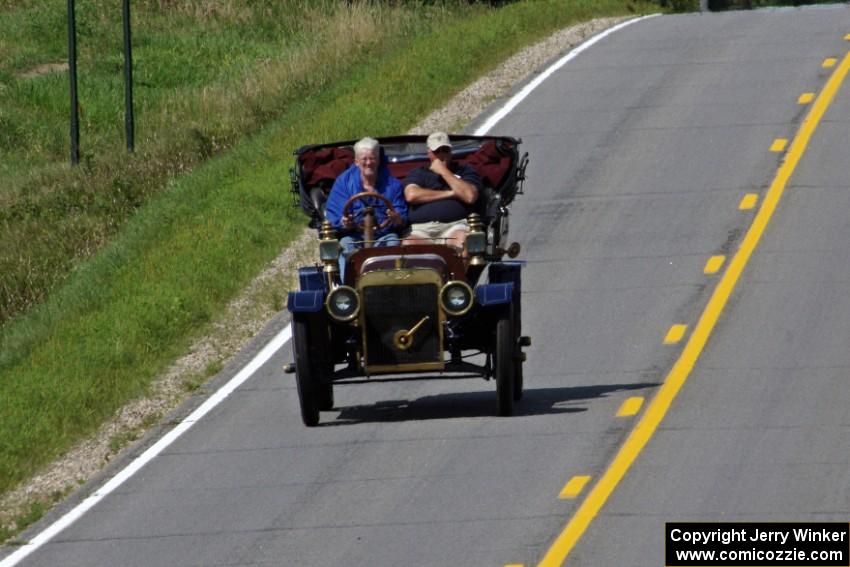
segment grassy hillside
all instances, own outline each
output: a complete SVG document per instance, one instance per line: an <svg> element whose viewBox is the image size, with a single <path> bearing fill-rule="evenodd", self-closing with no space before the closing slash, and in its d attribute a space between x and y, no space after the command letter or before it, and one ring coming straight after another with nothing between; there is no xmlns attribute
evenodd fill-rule
<svg viewBox="0 0 850 567"><path fill-rule="evenodd" d="M132 1L137 154L129 157L125 151L124 130L123 42L120 1L94 0L77 3L79 90L81 133L81 167L70 168L66 3L62 0L29 0L0 7L0 190L0 325L43 300L80 260L94 253L117 232L129 216L165 186L166 181L219 153L281 115L296 102L322 90L361 63L379 58L448 18L481 10L459 5L390 7L384 3L355 3L297 0L274 2L136 0Z"/></svg>
<svg viewBox="0 0 850 567"><path fill-rule="evenodd" d="M92 52L84 57L91 83L83 90L85 166L72 170L65 163L62 72L28 76L29 70L62 57L60 46L37 41L63 22L44 7L63 5L63 1L0 2L0 131L10 124L20 133L0 143L7 163L0 167L0 268L6 292L42 285L7 311L7 322L0 330L0 493L4 493L91 431L125 402L144 394L150 382L202 330L212 316L302 228L304 219L291 208L287 187L292 149L306 143L402 132L475 78L521 47L571 23L598 16L629 13L636 8L619 0L556 0L516 3L497 9L463 3L434 5L290 1L275 3L136 1L136 25L139 102L137 155L124 155L120 111L119 54L100 60ZM102 17L109 2L93 0L86 20L90 42L114 43L107 31L121 15ZM4 276L20 263L31 269L10 284ZM53 126L30 129L43 116Z"/></svg>

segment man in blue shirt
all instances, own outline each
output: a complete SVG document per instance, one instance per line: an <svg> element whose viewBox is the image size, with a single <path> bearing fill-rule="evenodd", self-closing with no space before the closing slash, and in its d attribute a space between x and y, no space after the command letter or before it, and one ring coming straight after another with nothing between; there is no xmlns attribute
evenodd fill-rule
<svg viewBox="0 0 850 567"><path fill-rule="evenodd" d="M375 215L376 225L381 226L388 218L390 222L383 228L376 228L375 237L375 246L398 245L400 240L398 232L407 223L407 206L400 182L391 175L385 159L382 154L379 142L375 139L366 137L354 144L355 163L336 178L326 203L325 216L337 230L347 233L340 240L343 254L340 263L340 274L344 282L344 272L348 257L357 249L365 237L357 228L354 221L366 206L373 205ZM391 201L396 212L389 211L378 202L369 204L363 200L356 201L351 208L350 215L343 215L343 207L349 198L361 192L374 192L382 195Z"/></svg>
<svg viewBox="0 0 850 567"><path fill-rule="evenodd" d="M467 219L477 198L481 183L479 176L471 167L452 162L452 146L448 135L443 132L435 132L428 136L426 143L428 150L428 157L431 161L430 166L418 168L410 172L403 182L405 199L411 207L409 215L412 229L403 244L426 244L434 241L443 242L462 250L469 230Z"/></svg>

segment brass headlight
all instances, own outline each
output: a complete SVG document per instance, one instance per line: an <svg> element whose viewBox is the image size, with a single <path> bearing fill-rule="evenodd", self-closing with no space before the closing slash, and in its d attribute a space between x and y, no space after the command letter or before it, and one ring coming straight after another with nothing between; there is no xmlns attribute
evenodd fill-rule
<svg viewBox="0 0 850 567"><path fill-rule="evenodd" d="M441 290L440 295L440 301L443 308L449 315L458 316L465 314L471 309L473 302L473 292L469 285L462 281L455 280L445 284Z"/></svg>
<svg viewBox="0 0 850 567"><path fill-rule="evenodd" d="M342 285L335 288L330 292L326 300L326 307L327 311L332 318L338 321L343 322L351 321L358 315L360 306L359 296L354 288Z"/></svg>

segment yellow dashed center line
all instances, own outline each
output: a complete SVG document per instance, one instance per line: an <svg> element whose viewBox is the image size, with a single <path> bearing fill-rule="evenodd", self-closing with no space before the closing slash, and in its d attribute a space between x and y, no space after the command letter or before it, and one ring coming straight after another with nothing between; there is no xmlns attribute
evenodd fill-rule
<svg viewBox="0 0 850 567"><path fill-rule="evenodd" d="M753 193L747 193L742 199L739 205L739 210L748 210L754 208L758 201L758 195Z"/></svg>
<svg viewBox="0 0 850 567"><path fill-rule="evenodd" d="M590 476L574 476L564 487L559 494L559 499L571 499L576 497L579 495L591 478Z"/></svg>
<svg viewBox="0 0 850 567"><path fill-rule="evenodd" d="M828 58L823 61L822 66L824 68L830 68L834 66L837 62L838 61L834 58Z"/></svg>
<svg viewBox="0 0 850 567"><path fill-rule="evenodd" d="M782 138L775 139L770 148L770 152L782 152L786 147L789 140Z"/></svg>
<svg viewBox="0 0 850 567"><path fill-rule="evenodd" d="M850 70L850 52L848 52L831 76L813 104L795 136L787 156L778 169L759 210L708 302L686 344L655 396L626 439L612 462L595 484L541 560L537 567L554 567L562 564L656 431L691 372L702 352L744 269L756 248L777 206L786 187L815 131ZM850 33L844 38L850 40Z"/></svg>
<svg viewBox="0 0 850 567"><path fill-rule="evenodd" d="M674 324L670 329L664 339L663 344L674 344L679 342L683 337L685 333L687 328L687 324Z"/></svg>
<svg viewBox="0 0 850 567"><path fill-rule="evenodd" d="M725 261L725 255L717 255L711 257L706 263L704 270L704 274L713 274L717 273L722 266Z"/></svg>
<svg viewBox="0 0 850 567"><path fill-rule="evenodd" d="M798 101L797 99L798 104L807 104L813 101L815 96L815 93L804 93L799 96Z"/></svg>
<svg viewBox="0 0 850 567"><path fill-rule="evenodd" d="M644 399L643 397L630 397L622 403L616 415L618 417L626 417L636 415L642 406Z"/></svg>

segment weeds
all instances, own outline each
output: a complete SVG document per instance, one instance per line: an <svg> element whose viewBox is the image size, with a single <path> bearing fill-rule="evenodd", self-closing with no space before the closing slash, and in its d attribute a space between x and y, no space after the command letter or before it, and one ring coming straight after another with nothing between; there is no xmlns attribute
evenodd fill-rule
<svg viewBox="0 0 850 567"><path fill-rule="evenodd" d="M125 432L112 436L109 441L109 449L114 453L118 452L121 449L138 438L138 432L134 431L129 432Z"/></svg>

